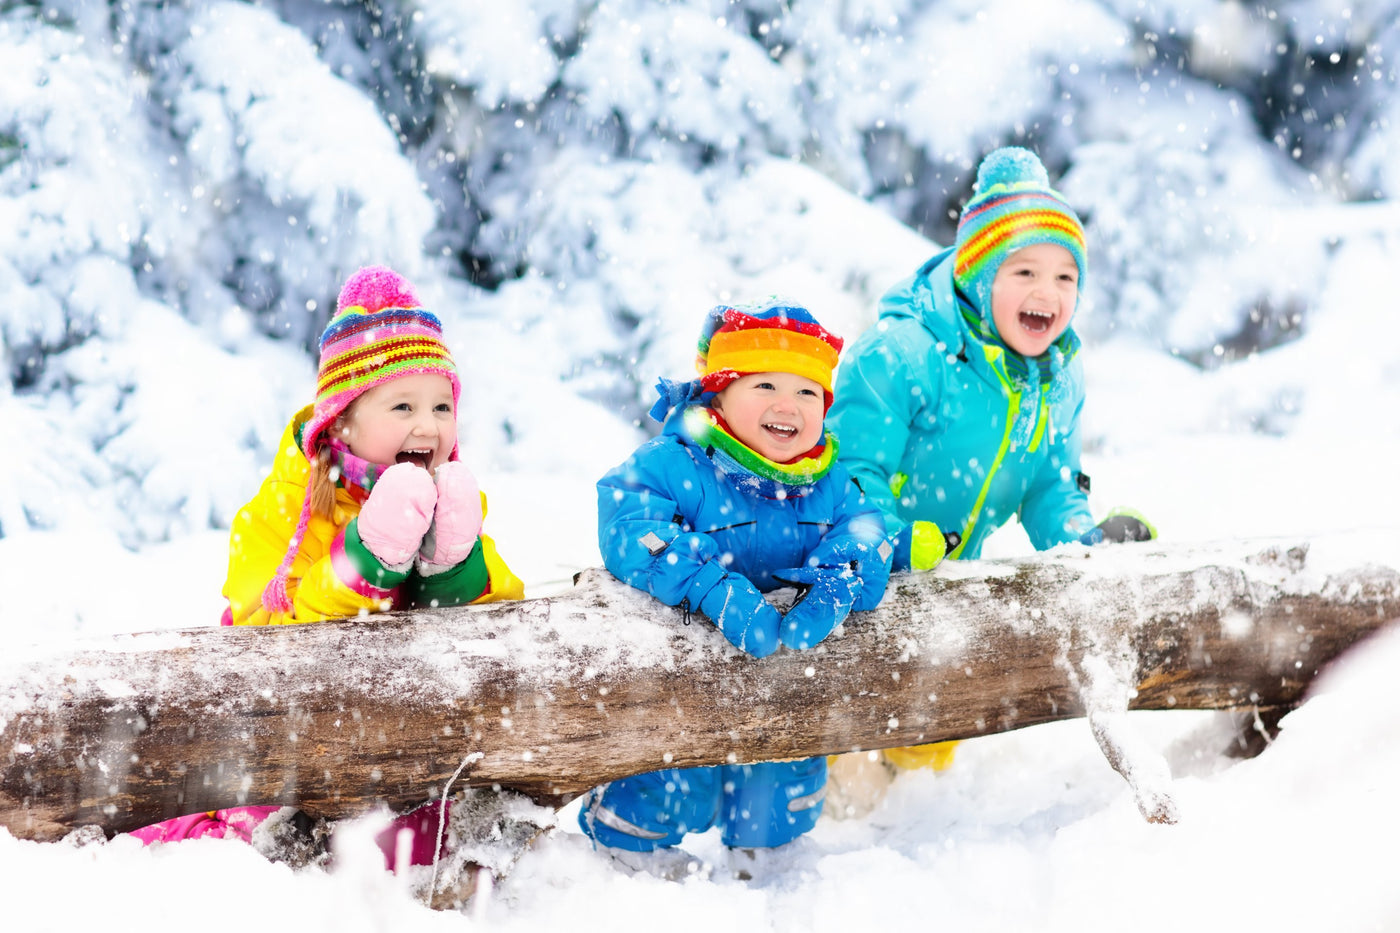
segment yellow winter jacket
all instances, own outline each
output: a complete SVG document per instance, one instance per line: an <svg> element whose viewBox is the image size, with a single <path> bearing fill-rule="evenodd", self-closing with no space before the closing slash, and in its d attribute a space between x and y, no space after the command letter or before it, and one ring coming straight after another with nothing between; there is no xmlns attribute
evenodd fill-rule
<svg viewBox="0 0 1400 933"><path fill-rule="evenodd" d="M228 574L223 593L230 605L224 621L245 625L292 624L416 606L480 603L523 598L524 586L502 561L491 538L482 534L477 549L462 566L471 563L475 578L469 582L454 569L425 580L412 571L396 574L384 571L358 542L357 531L351 524L362 506L342 487L336 490L333 518L313 515L290 570L287 589L295 608L289 613L268 611L260 599L283 559L301 514L311 467L295 441L300 427L311 415L312 405L296 413L282 436L272 470L253 499L238 514L232 523ZM484 560L485 588L481 588L480 574Z"/></svg>

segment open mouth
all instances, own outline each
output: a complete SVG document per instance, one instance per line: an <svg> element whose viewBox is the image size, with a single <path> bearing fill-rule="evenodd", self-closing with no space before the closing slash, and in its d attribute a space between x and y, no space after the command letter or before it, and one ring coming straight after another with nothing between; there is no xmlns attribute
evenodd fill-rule
<svg viewBox="0 0 1400 933"><path fill-rule="evenodd" d="M762 425L762 429L774 438L780 441L792 441L799 433L797 428L790 425L766 423Z"/></svg>
<svg viewBox="0 0 1400 933"><path fill-rule="evenodd" d="M433 454L430 449L415 449L400 451L396 456L396 463L412 463L426 470L430 468Z"/></svg>
<svg viewBox="0 0 1400 933"><path fill-rule="evenodd" d="M1054 320L1053 313L1036 310L1024 310L1019 312L1018 319L1023 329L1032 334L1041 335L1049 332Z"/></svg>

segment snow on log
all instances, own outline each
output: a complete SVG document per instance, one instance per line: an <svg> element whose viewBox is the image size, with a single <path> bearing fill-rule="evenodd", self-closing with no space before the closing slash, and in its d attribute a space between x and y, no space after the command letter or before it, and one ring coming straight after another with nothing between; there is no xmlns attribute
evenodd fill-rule
<svg viewBox="0 0 1400 933"><path fill-rule="evenodd" d="M946 563L931 574L897 576L878 610L855 615L819 648L756 660L739 653L700 615L689 619L594 569L563 595L481 607L411 612L279 628L201 628L119 636L68 648L40 646L13 651L0 662L0 824L19 838L53 840L89 823L114 833L177 815L248 803L297 805L316 817L345 818L385 804L398 809L436 797L459 768L461 786L501 786L555 803L609 779L658 768L798 757L971 737L1075 717L1087 717L1108 758L1128 779L1149 819L1174 820L1163 764L1136 751L1122 714L1129 708L1281 710L1297 704L1322 665L1400 613L1400 562L1393 535L1189 546L1151 543L1089 549L1073 545L1026 559Z"/></svg>

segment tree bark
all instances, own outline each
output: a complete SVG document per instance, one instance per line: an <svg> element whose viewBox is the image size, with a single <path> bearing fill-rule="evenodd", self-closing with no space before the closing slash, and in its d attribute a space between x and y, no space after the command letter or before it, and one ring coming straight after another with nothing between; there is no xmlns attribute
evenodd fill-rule
<svg viewBox="0 0 1400 933"><path fill-rule="evenodd" d="M660 768L800 757L965 738L1086 715L1109 760L1129 779L1148 818L1174 819L1157 763L1135 753L1121 714L1130 709L1286 709L1297 704L1323 665L1400 613L1398 562L1352 566L1329 555L1355 550L1319 540L1286 544L1074 546L1016 561L948 562L930 574L895 576L879 609L857 614L818 648L755 660L732 648L703 616L686 617L596 570L584 572L573 591L550 598L275 628L202 628L121 636L68 649L22 648L0 662L0 824L21 839L52 840L88 823L116 833L173 816L241 804L295 804L317 817L344 818L383 804L398 809L464 786L500 786L556 803L609 779ZM470 755L454 787L443 787Z"/></svg>

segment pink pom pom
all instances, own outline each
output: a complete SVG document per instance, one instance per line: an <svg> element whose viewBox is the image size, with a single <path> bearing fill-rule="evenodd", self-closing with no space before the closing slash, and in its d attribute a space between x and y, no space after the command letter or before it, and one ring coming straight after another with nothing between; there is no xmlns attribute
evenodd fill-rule
<svg viewBox="0 0 1400 933"><path fill-rule="evenodd" d="M419 308L421 305L412 287L402 276L385 266L370 266L359 269L345 283L338 298L337 307L338 312L350 307L361 307L371 314L387 308Z"/></svg>

